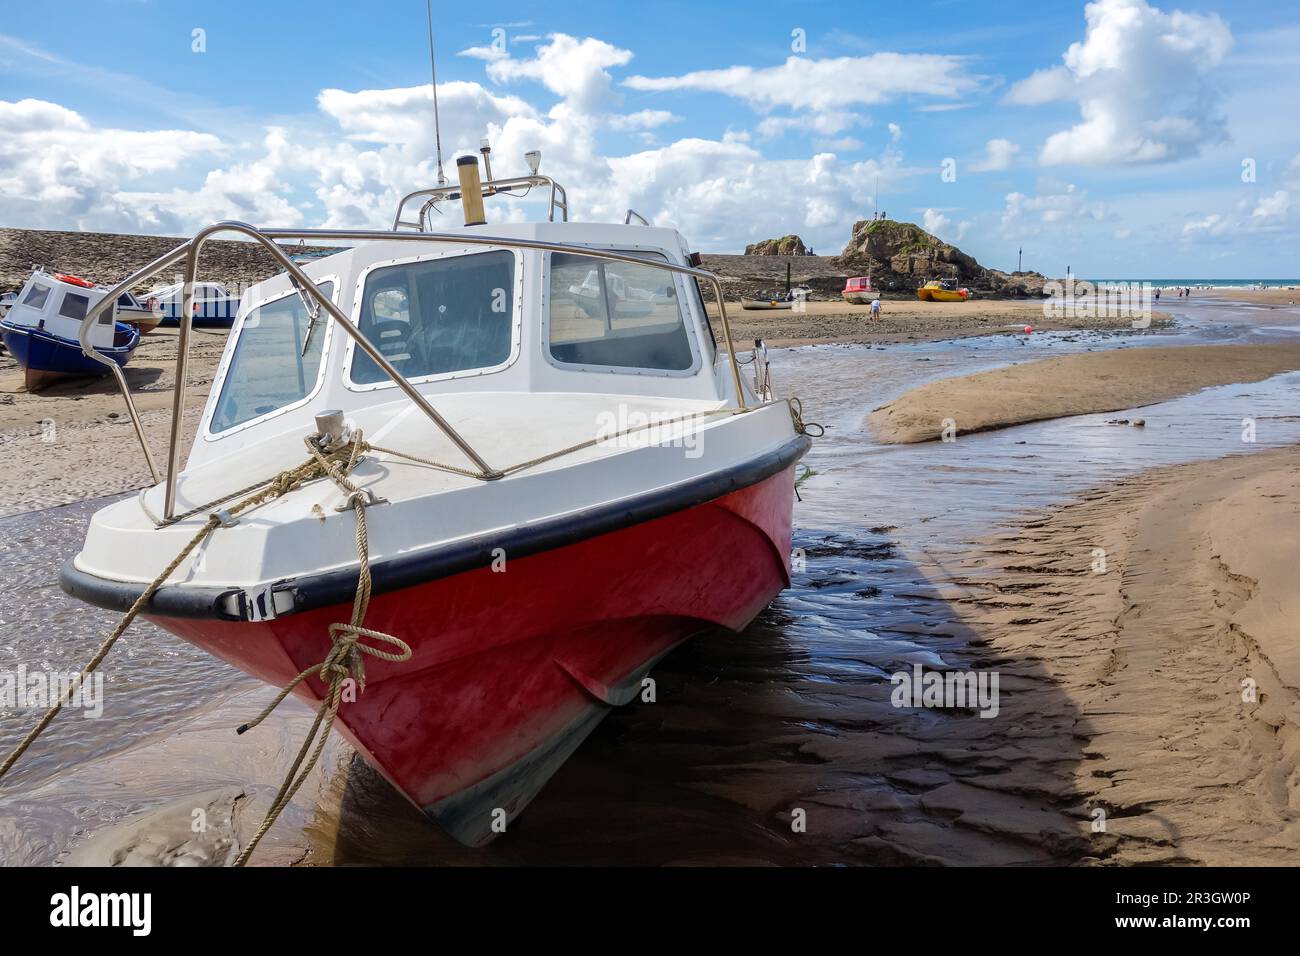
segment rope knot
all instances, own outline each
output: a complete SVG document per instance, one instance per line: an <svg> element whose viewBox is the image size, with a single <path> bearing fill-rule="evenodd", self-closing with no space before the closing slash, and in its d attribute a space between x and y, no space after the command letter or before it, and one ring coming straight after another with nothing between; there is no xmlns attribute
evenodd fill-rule
<svg viewBox="0 0 1300 956"><path fill-rule="evenodd" d="M805 423L802 417L802 404L800 398L792 397L786 400L789 407L792 420L796 432L811 437L822 437L825 433L824 425L814 422Z"/></svg>

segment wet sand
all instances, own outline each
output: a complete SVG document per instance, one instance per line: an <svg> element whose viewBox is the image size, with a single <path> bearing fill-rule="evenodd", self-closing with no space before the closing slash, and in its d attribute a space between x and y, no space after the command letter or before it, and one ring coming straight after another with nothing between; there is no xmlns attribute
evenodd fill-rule
<svg viewBox="0 0 1300 956"><path fill-rule="evenodd" d="M1300 305L1300 287L1283 287L1258 290L1227 288L1203 290L1193 290L1191 294L1192 299L1215 300L1248 303L1275 308ZM1178 305L1176 296L1172 303L1166 305L1166 308Z"/></svg>
<svg viewBox="0 0 1300 956"><path fill-rule="evenodd" d="M952 377L920 386L873 410L869 420L879 440L889 443L911 443L955 436L1058 417L1138 408L1214 385L1255 382L1300 367L1300 342L1263 345L1215 345L1109 350L1035 360L965 376Z"/></svg>
<svg viewBox="0 0 1300 956"><path fill-rule="evenodd" d="M0 453L5 460L7 484L0 498L0 516L138 489L151 483L148 469L119 391L112 377L72 380L32 394L23 389L23 370L6 354L0 357ZM125 373L157 461L162 468L168 443L178 332L175 328L160 328L144 337ZM183 432L184 448L188 450L227 338L226 330L194 329L187 378L186 416Z"/></svg>
<svg viewBox="0 0 1300 956"><path fill-rule="evenodd" d="M1036 331L1089 330L1124 332L1133 330L1132 317L1046 317L1042 299L972 299L966 302L923 302L914 298L883 300L881 317L872 319L869 308L840 301L808 301L803 313L787 310L743 310L738 302L728 301L728 317L737 346L742 350L751 346L754 338L762 338L770 348L818 344L894 344L996 334L1021 335L1027 325ZM1152 328L1162 328L1171 320L1167 312L1157 312L1152 315ZM711 317L718 315L715 305L707 306Z"/></svg>
<svg viewBox="0 0 1300 956"><path fill-rule="evenodd" d="M1085 759L1064 763L1043 778L1021 777L1021 787L1071 792L1069 815L1085 820L1090 855L1118 863L1191 863L1217 865L1295 865L1300 844L1300 650L1293 625L1300 610L1293 573L1300 559L1300 446L1157 470L1085 494L1072 504L1042 513L967 556L956 578L971 595L969 624L1017 667L1041 666L1044 676L1011 699L1010 721L1065 722ZM1104 813L1105 832L1091 832L1097 809Z"/></svg>

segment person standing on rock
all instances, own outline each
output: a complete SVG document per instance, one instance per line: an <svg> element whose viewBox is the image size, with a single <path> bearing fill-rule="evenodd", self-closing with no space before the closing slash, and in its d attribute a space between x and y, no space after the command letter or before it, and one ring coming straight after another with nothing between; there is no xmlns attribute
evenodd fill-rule
<svg viewBox="0 0 1300 956"><path fill-rule="evenodd" d="M879 319L881 312L881 300L878 298L872 300L870 310L872 319Z"/></svg>

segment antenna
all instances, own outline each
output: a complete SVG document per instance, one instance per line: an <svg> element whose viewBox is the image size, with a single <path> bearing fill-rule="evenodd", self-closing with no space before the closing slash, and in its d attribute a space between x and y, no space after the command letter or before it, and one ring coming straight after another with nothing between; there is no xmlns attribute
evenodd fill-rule
<svg viewBox="0 0 1300 956"><path fill-rule="evenodd" d="M431 0L426 0L426 5L431 73L431 84L434 112L438 186L445 185L447 181L444 173L441 148L438 100L436 85L436 69L432 23Z"/></svg>

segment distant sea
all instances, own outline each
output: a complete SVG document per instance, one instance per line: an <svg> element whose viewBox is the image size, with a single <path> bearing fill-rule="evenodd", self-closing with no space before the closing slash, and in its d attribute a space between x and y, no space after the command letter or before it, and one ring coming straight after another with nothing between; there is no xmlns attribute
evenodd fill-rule
<svg viewBox="0 0 1300 956"><path fill-rule="evenodd" d="M1149 283L1156 287L1183 287L1200 288L1204 287L1219 288L1248 288L1261 287L1272 288L1292 286L1300 286L1300 279L1221 279L1199 278L1133 278L1125 279L1104 278L1086 280L1095 283L1112 283L1129 282ZM1076 276L1076 281L1082 281L1081 277Z"/></svg>

